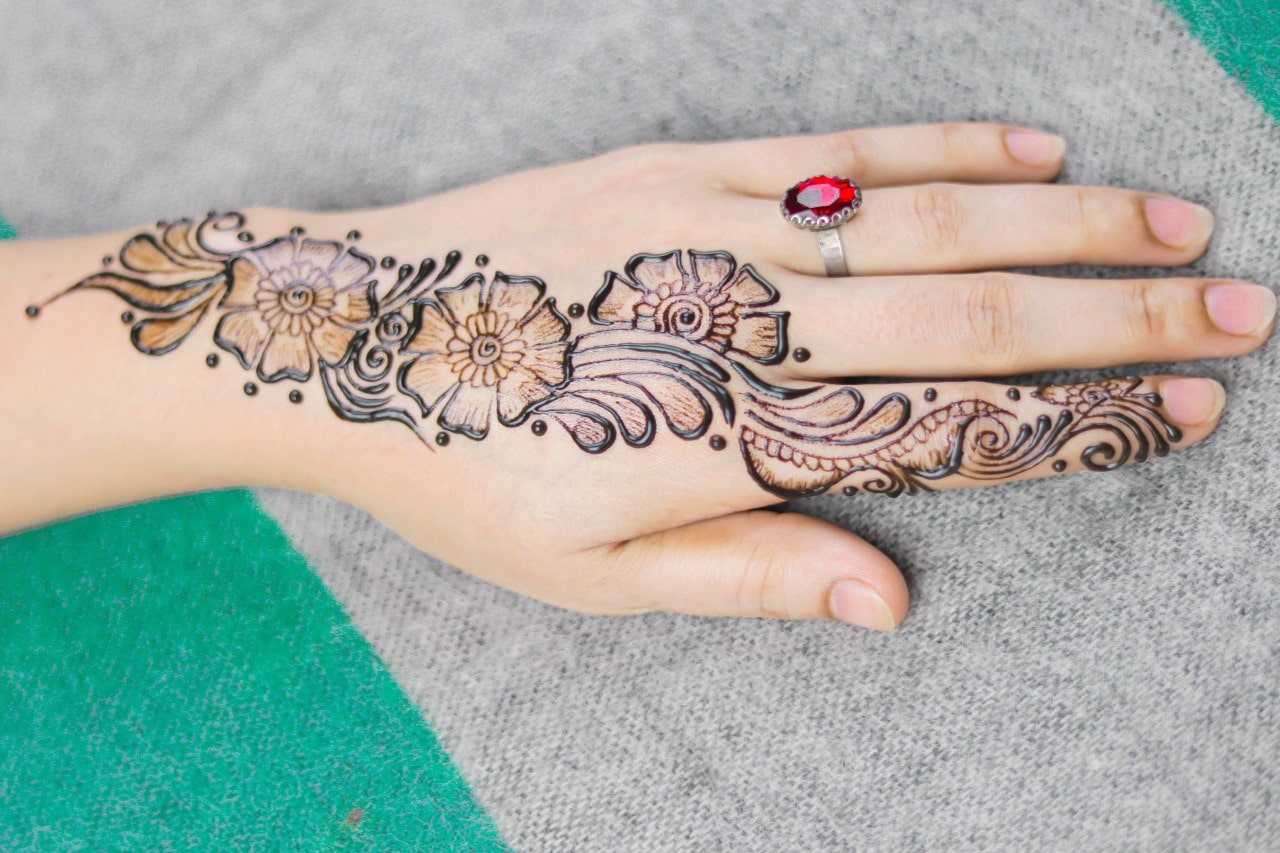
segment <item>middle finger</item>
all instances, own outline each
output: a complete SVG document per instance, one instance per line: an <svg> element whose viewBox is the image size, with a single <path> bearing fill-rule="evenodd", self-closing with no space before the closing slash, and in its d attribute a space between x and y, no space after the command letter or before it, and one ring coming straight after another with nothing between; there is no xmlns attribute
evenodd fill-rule
<svg viewBox="0 0 1280 853"><path fill-rule="evenodd" d="M1077 263L1084 264L1165 266L1186 264L1203 253L1213 227L1213 216L1201 206L1165 196L1117 188L1035 184L989 185L933 183L914 186L866 190L860 212L839 228L850 275L868 275L964 271ZM771 256L778 264L797 272L820 275L824 272L815 234L789 225L780 215L775 202L744 198L741 204L757 206L763 244L772 248Z"/></svg>
<svg viewBox="0 0 1280 853"><path fill-rule="evenodd" d="M1244 281L1179 278L1123 280L1068 279L1000 272L970 274L890 276L803 282L785 289L789 340L804 350L803 360L791 359L784 368L792 375L808 379L850 376L956 377L1008 375L1046 370L1086 368L1235 356L1254 350L1267 338L1275 311L1275 298L1270 289Z"/></svg>

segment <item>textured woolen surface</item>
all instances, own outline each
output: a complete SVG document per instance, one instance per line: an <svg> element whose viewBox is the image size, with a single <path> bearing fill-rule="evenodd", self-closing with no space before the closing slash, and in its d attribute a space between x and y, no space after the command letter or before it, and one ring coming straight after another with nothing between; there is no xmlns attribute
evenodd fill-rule
<svg viewBox="0 0 1280 853"><path fill-rule="evenodd" d="M663 614L616 620L567 614L478 582L412 550L364 514L324 499L272 492L261 497L430 721L501 832L517 849L1029 848L1266 848L1279 839L1280 562L1275 545L1280 383L1274 347L1233 362L1183 366L1222 377L1233 397L1218 434L1187 454L1108 476L1089 475L913 500L821 498L796 505L868 535L910 571L913 610L898 633L883 637L833 624L706 620ZM322 3L310 7L203 5L189 9L139 3L0 5L0 102L21 121L0 121L0 151L21 166L0 187L0 207L26 235L120 227L186 212L251 204L345 207L400 200L518 169L655 139L712 139L919 120L987 118L1050 127L1069 139L1068 181L1140 186L1203 200L1219 215L1214 247L1193 270L1272 283L1280 269L1280 138L1274 122L1168 9L1149 0L789 5L747 0L685 4L640 1L624 5Z"/></svg>

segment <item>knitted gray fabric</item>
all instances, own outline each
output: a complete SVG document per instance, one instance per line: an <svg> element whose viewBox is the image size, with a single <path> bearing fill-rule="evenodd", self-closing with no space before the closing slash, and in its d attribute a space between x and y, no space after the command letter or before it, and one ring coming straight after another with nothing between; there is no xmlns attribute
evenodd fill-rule
<svg viewBox="0 0 1280 853"><path fill-rule="evenodd" d="M267 491L261 497L429 719L503 834L519 850L1028 849L1259 849L1280 843L1280 650L1280 573L1274 536L1280 457L1280 366L1274 345L1244 359L1179 367L1220 376L1233 396L1218 433L1186 454L1123 471L911 499L820 498L795 505L867 535L909 570L914 602L904 626L887 637L831 623L714 620L667 615L601 619L568 614L482 583L415 551L366 515L327 499ZM1280 270L1280 133L1256 105L1154 0L899 0L881 3L631 2L617 8L576 3L315 3L309 11L265 4L21 3L0 1L1 211L27 236L123 227L165 216L253 204L332 208L398 201L529 166L564 161L638 141L763 135L945 118L1005 120L1056 129L1069 139L1068 181L1144 187L1204 200L1219 216L1213 249L1193 270L1271 282Z"/></svg>

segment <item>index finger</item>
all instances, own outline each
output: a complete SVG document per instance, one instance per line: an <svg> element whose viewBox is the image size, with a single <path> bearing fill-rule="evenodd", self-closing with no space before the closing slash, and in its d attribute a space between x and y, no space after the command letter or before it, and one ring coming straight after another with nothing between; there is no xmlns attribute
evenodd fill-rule
<svg viewBox="0 0 1280 853"><path fill-rule="evenodd" d="M1085 470L1107 472L1126 464L1143 462L1202 440L1213 430L1226 400L1221 384L1199 377L1159 376L1109 378L1073 384L1019 388L979 382L846 386L822 385L791 399L766 386L745 393L740 438L741 451L757 484L781 498L802 497L832 491L910 494L942 488L981 486Z"/></svg>

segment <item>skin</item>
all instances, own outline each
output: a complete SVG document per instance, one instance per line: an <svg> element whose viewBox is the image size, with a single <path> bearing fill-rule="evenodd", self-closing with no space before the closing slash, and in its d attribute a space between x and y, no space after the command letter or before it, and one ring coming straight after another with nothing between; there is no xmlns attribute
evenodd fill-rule
<svg viewBox="0 0 1280 853"><path fill-rule="evenodd" d="M752 367L761 378L779 386L811 386L853 376L889 377L889 383L861 388L870 401L899 392L919 411L929 387L943 400L976 400L1001 405L1028 421L1049 408L1025 389L1015 406L1004 383L974 381L1050 369L1097 368L1110 377L1124 364L1238 356L1261 346L1272 329L1275 301L1270 291L1247 282L1182 278L1098 281L1009 274L1001 269L1066 264L1177 266L1202 255L1213 227L1207 210L1139 190L1054 185L1065 150L1058 138L991 123L868 128L821 136L633 148L566 165L511 175L400 206L335 214L264 209L244 210L247 226L264 240L301 225L314 239L338 241L357 228L363 252L413 262L458 248L467 259L484 252L491 271L538 276L558 305L589 304L607 270L620 271L632 254L692 248L727 251L775 286L792 345L809 349L811 358ZM86 289L47 305L35 322L22 313L99 269L137 231L0 245L0 360L10 392L0 402L0 483L0 533L95 509L174 493L246 485L278 486L328 494L367 510L416 545L488 581L561 607L603 615L665 610L705 615L837 619L883 631L900 624L908 608L907 584L891 560L853 533L798 513L761 510L779 501L748 475L741 454L659 431L650 446L583 454L563 432L496 427L480 443L458 436L435 450L398 423L354 424L333 416L316 381L273 383L246 397L245 374L226 351L214 371L204 361L215 349L208 321L164 357L139 357L119 319L123 304L110 292ZM841 228L852 277L825 278L813 235L783 223L776 200L794 180L816 174L849 175L864 187L863 210ZM1159 375L1145 377L1137 392L1160 395L1158 416L1181 431L1174 450L1202 441L1216 426L1226 397L1212 380ZM929 484L940 489L989 484L956 474ZM1065 473L1081 470L1079 447L1072 445ZM1015 477L1054 475L1048 461ZM572 335L591 330L575 320Z"/></svg>

